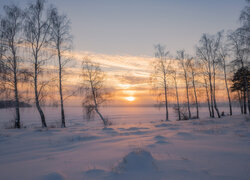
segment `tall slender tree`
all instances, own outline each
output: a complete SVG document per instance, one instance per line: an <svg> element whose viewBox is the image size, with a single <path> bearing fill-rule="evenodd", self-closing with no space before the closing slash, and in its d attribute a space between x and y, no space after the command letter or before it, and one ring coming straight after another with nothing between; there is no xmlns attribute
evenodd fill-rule
<svg viewBox="0 0 250 180"><path fill-rule="evenodd" d="M232 115L232 105L231 101L230 92L228 86L227 70L227 66L226 62L229 55L228 54L228 50L225 45L221 44L221 47L219 49L219 54L218 59L219 63L223 70L224 76L225 85L227 92L228 101L230 116Z"/></svg>
<svg viewBox="0 0 250 180"><path fill-rule="evenodd" d="M207 100L209 113L210 117L212 117L211 107L210 106L210 102L208 88L207 80L205 75L203 75L204 81L204 88L205 86Z"/></svg>
<svg viewBox="0 0 250 180"><path fill-rule="evenodd" d="M4 9L5 15L1 20L1 30L2 38L5 42L5 51L4 56L1 52L1 59L5 59L2 62L5 69L5 80L7 83L7 88L13 91L15 102L15 128L19 128L21 127L20 122L20 118L19 97L19 92L18 87L19 83L20 67L21 58L18 56L18 52L20 48L18 45L18 43L21 39L23 13L21 9L15 5L12 5L8 6L4 6Z"/></svg>
<svg viewBox="0 0 250 180"><path fill-rule="evenodd" d="M63 79L64 69L65 65L70 61L64 57L63 58L63 53L71 48L71 43L70 26L70 22L66 15L61 15L59 14L57 9L53 8L51 11L50 17L51 23L51 32L52 42L53 48L55 48L57 53L58 65L58 69L59 89L60 100L61 116L61 127L66 127L65 120L64 106L63 87L63 82L62 84Z"/></svg>
<svg viewBox="0 0 250 180"><path fill-rule="evenodd" d="M30 4L27 10L26 9L25 20L25 33L26 41L29 46L31 49L32 65L34 69L33 70L33 77L32 75L33 80L35 99L35 103L41 119L42 125L42 127L47 127L47 126L44 113L41 107L40 102L45 85L44 83L39 83L39 78L42 72L42 67L46 62L48 59L43 57L44 48L48 47L50 38L50 16L46 13L45 0L36 0L34 3Z"/></svg>
<svg viewBox="0 0 250 180"><path fill-rule="evenodd" d="M186 54L184 50L180 50L178 51L177 52L177 58L176 58L179 62L180 66L181 64L182 69L185 82L186 91L186 95L188 110L188 114L190 120L191 117L190 100L189 97L189 72L188 70L190 69L190 65L191 61L193 58Z"/></svg>
<svg viewBox="0 0 250 180"><path fill-rule="evenodd" d="M103 117L99 109L102 104L109 99L109 94L105 89L104 83L105 79L105 73L100 69L100 65L91 61L91 60L86 57L85 57L82 63L82 73L83 87L85 95L83 103L83 106L86 110L89 117L92 112L96 112L99 116L105 126L109 125L109 123L107 119Z"/></svg>
<svg viewBox="0 0 250 180"><path fill-rule="evenodd" d="M6 75L6 69L4 63L4 58L6 50L6 41L4 37L4 34L2 29L2 25L0 25L0 95L1 95L5 92L6 78L5 79ZM0 21L1 23L1 19L2 19L0 15Z"/></svg>
<svg viewBox="0 0 250 180"><path fill-rule="evenodd" d="M196 118L199 118L199 107L197 95L196 86L196 82L195 78L197 71L195 65L194 59L192 59L190 63L190 68L192 80L192 84L195 98L196 112Z"/></svg>
<svg viewBox="0 0 250 180"><path fill-rule="evenodd" d="M171 70L171 74L173 78L174 82L175 91L176 97L177 108L178 116L178 120L181 120L180 106L179 99L178 87L177 82L177 77L178 79L177 74L177 68L176 70L177 66L174 67L172 67Z"/></svg>
<svg viewBox="0 0 250 180"><path fill-rule="evenodd" d="M152 82L155 91L156 90L158 92L158 96L161 98L163 95L163 101L165 109L165 120L167 121L169 120L168 101L168 82L170 70L170 61L168 58L167 60L169 52L167 51L166 51L165 47L159 44L155 46L155 59L153 63Z"/></svg>
<svg viewBox="0 0 250 180"><path fill-rule="evenodd" d="M211 112L211 116L214 117L214 108L216 112L218 117L220 118L220 114L219 110L217 106L216 95L216 73L218 61L218 51L220 44L221 37L221 33L219 32L214 36L206 35L208 34L203 34L200 40L200 45L196 47L196 52L197 56L202 63L203 63L206 73L208 77L210 97Z"/></svg>

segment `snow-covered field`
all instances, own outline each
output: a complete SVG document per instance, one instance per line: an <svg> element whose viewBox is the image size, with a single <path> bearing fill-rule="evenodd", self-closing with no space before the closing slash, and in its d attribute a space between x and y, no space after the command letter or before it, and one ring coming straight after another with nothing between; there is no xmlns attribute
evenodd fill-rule
<svg viewBox="0 0 250 180"><path fill-rule="evenodd" d="M0 110L0 180L47 180L110 179L175 179L205 179L250 179L250 121L245 120L250 117L240 115L238 108L232 117L226 116L220 119L209 119L205 108L201 109L202 118L198 120L174 121L175 117L171 116L172 122L161 122L164 117L164 112L154 108L142 107L106 108L103 112L114 124L107 128L103 128L100 120L90 121L83 120L81 108L66 108L67 116L67 129L55 128L41 129L37 112L32 108L22 109L23 124L26 128L18 130L12 129L4 129L12 118L12 113L8 110ZM47 108L45 112L47 116L49 126L57 126L59 119L59 114L55 108Z"/></svg>

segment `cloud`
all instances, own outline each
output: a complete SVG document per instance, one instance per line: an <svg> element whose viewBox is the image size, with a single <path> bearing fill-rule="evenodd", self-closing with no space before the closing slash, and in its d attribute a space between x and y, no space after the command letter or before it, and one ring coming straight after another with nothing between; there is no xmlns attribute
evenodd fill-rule
<svg viewBox="0 0 250 180"><path fill-rule="evenodd" d="M71 54L68 54L78 61L81 61L84 57L88 57L89 58L93 61L100 64L102 67L108 69L106 70L115 71L135 71L142 72L144 71L149 72L149 64L153 59L152 57L132 56L126 55L128 56L113 55L99 54L88 52L71 52Z"/></svg>
<svg viewBox="0 0 250 180"><path fill-rule="evenodd" d="M148 77L144 77L129 75L116 75L115 77L119 79L119 81L124 83L133 85L138 84L142 84L147 83L148 79Z"/></svg>

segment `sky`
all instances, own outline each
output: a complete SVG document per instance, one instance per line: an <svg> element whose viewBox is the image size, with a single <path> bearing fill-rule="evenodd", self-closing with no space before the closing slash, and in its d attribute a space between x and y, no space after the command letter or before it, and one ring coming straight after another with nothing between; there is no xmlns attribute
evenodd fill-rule
<svg viewBox="0 0 250 180"><path fill-rule="evenodd" d="M47 0L47 4L54 4L59 10L59 12L66 14L71 21L71 30L73 37L73 49L72 53L76 60L81 61L82 57L87 55L92 57L95 61L99 62L108 74L110 79L114 82L119 97L124 98L131 96L135 96L138 103L142 103L149 102L148 90L148 78L150 74L150 63L154 57L154 45L159 44L165 45L170 54L175 58L177 50L184 49L189 53L195 55L195 46L203 33L213 34L224 29L225 31L237 28L240 24L238 19L241 10L246 4L244 0ZM32 0L0 0L1 7L5 4L16 3L23 7Z"/></svg>
<svg viewBox="0 0 250 180"><path fill-rule="evenodd" d="M153 56L153 46L159 43L163 44L174 54L179 49L186 49L188 52L193 53L195 44L197 43L202 33L215 33L223 29L234 29L239 25L238 18L241 10L245 4L244 0L164 0L92 0L88 1L76 0L71 1L67 0L51 0L61 11L67 13L72 22L72 29L74 37L75 50L116 55L129 55L140 56L142 55Z"/></svg>
<svg viewBox="0 0 250 180"><path fill-rule="evenodd" d="M56 5L60 11L68 15L72 23L72 32L74 39L74 51L85 51L104 54L115 55L152 56L153 56L153 46L159 43L164 44L173 55L177 50L184 49L190 53L194 53L194 47L197 43L203 33L215 33L223 29L227 30L236 28L239 24L238 19L241 10L245 4L245 0L47 0L47 2ZM22 6L31 0L0 0L0 5L15 2Z"/></svg>

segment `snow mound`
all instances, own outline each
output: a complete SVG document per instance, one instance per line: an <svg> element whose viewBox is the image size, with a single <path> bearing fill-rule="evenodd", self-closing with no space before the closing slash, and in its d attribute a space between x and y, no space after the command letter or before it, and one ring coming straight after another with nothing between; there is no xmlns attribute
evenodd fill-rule
<svg viewBox="0 0 250 180"><path fill-rule="evenodd" d="M155 139L157 144L167 144L170 142L167 142L167 138L163 136L159 135L157 136L155 136L154 139Z"/></svg>
<svg viewBox="0 0 250 180"><path fill-rule="evenodd" d="M155 160L151 154L151 153L145 150L141 149L136 149L125 156L121 162L114 168L114 171L119 173L122 172L145 172L143 173L148 172L156 171L157 169L156 165L155 164Z"/></svg>
<svg viewBox="0 0 250 180"><path fill-rule="evenodd" d="M150 128L142 127L131 127L127 129L124 129L130 131L141 130L145 130Z"/></svg>
<svg viewBox="0 0 250 180"><path fill-rule="evenodd" d="M105 134L117 135L118 133L115 129L106 127L105 127L101 130L104 130L102 131L106 133Z"/></svg>
<svg viewBox="0 0 250 180"><path fill-rule="evenodd" d="M179 125L167 123L163 123L155 125L156 128L166 127L171 130L175 130L179 129Z"/></svg>
<svg viewBox="0 0 250 180"><path fill-rule="evenodd" d="M40 177L39 180L64 180L67 178L63 177L65 176L60 173L56 172L51 172L53 173L50 173L46 175Z"/></svg>
<svg viewBox="0 0 250 180"><path fill-rule="evenodd" d="M72 136L70 139L70 141L86 141L95 140L99 138L98 136L87 136L75 135L77 136Z"/></svg>
<svg viewBox="0 0 250 180"><path fill-rule="evenodd" d="M168 127L169 125L165 123L163 123L161 124L155 125L155 127L158 127L156 128L161 127Z"/></svg>
<svg viewBox="0 0 250 180"><path fill-rule="evenodd" d="M187 132L178 132L177 135L178 136L184 139L194 139L195 135L194 137L191 133Z"/></svg>

